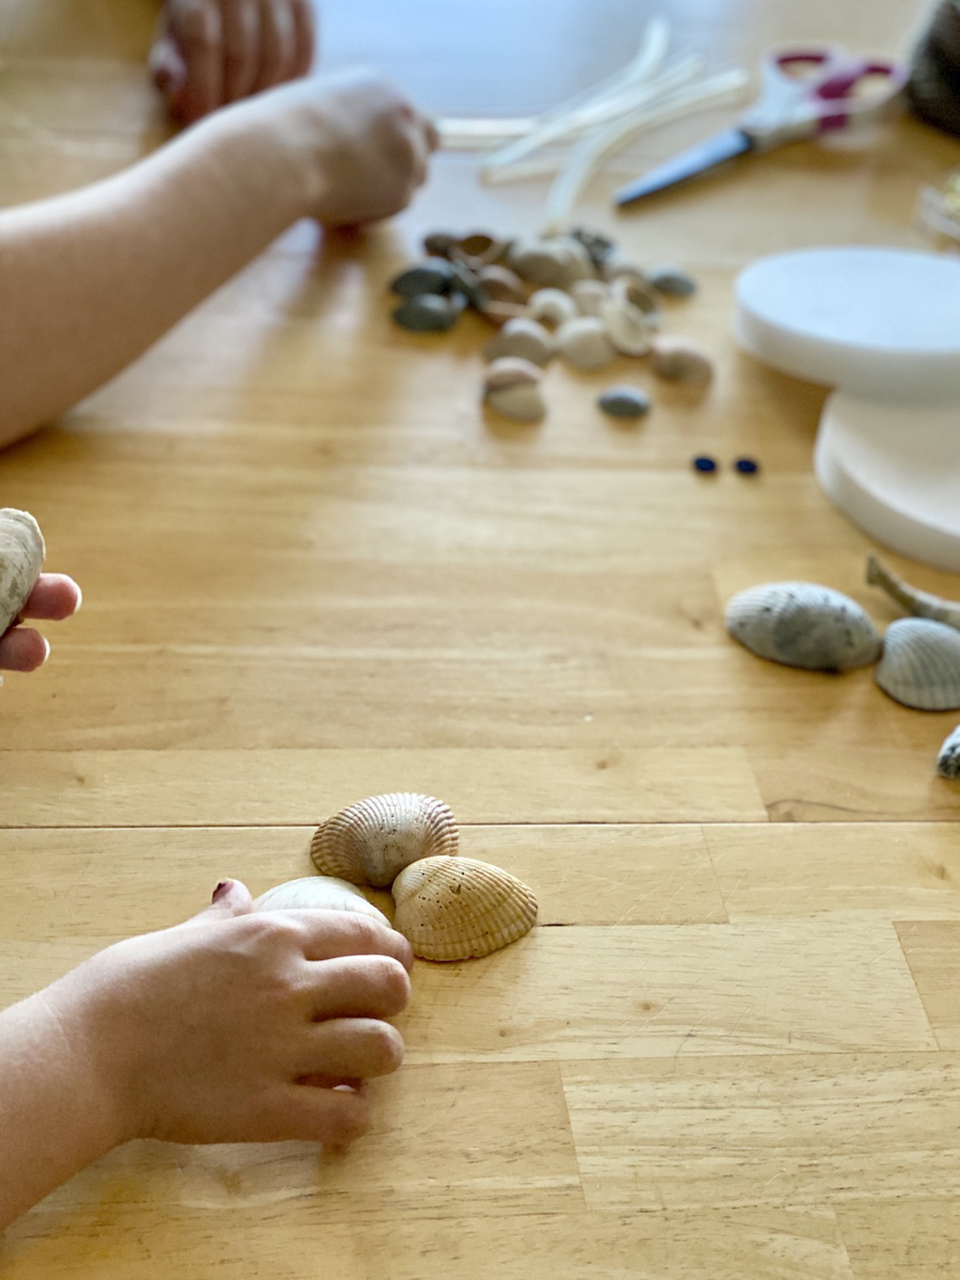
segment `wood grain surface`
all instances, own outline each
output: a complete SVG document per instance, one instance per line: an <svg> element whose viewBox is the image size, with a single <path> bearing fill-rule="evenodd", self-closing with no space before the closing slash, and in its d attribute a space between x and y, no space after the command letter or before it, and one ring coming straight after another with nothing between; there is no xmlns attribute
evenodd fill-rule
<svg viewBox="0 0 960 1280"><path fill-rule="evenodd" d="M812 244L922 245L912 221L917 188L960 162L959 142L904 117L857 141L793 144L616 215L608 199L619 183L735 118L731 107L651 131L608 164L584 193L576 218L607 230L640 262L680 261L701 279L697 298L667 308L666 328L705 343L718 369L705 397L655 383L645 365L623 359L606 376L547 371L548 419L533 428L495 419L477 405L484 325L471 316L439 338L394 328L384 286L431 228L535 231L546 183L482 186L472 155L444 153L411 211L358 239L298 224L114 382L0 459L0 503L33 510L47 535L49 569L72 573L85 589L82 613L54 630L49 667L0 689L0 1005L25 996L111 940L170 924L198 910L223 875L242 877L254 892L309 871L308 840L318 820L368 793L407 789L440 794L458 814L464 854L502 864L537 890L541 923L518 945L479 962L416 967L402 1071L378 1085L375 1131L344 1155L301 1144L199 1149L140 1142L110 1153L13 1225L0 1242L0 1274L11 1278L461 1280L945 1280L960 1255L960 790L935 775L935 753L957 715L911 712L887 699L867 669L835 677L760 663L725 636L722 609L732 592L769 579L808 578L853 594L883 627L897 610L863 580L870 540L830 505L811 473L811 452L824 391L767 370L736 350L730 332L734 275L755 256ZM622 66L657 7L643 0L330 1L322 13L324 66L376 63L434 115L536 114ZM75 187L132 164L171 134L145 73L154 0L7 0L0 8L0 200L10 205ZM710 69L756 64L771 45L828 41L903 57L930 7L919 0L679 0L668 8L676 47L704 52ZM638 428L604 419L594 402L603 385L626 379L649 389L656 406ZM916 584L960 598L960 580L889 555ZM724 464L709 480L689 469L699 451ZM753 479L729 468L744 453L763 464Z"/></svg>

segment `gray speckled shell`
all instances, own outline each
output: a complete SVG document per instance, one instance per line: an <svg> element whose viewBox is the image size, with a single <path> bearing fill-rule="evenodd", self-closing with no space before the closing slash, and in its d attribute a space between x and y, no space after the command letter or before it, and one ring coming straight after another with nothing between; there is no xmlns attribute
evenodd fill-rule
<svg viewBox="0 0 960 1280"><path fill-rule="evenodd" d="M412 793L389 793L362 800L327 819L317 830L311 842L311 857L320 874L337 877L358 885L389 886L401 869L425 857L456 854L459 834L454 816L446 804L434 797Z"/></svg>
<svg viewBox="0 0 960 1280"><path fill-rule="evenodd" d="M960 632L940 622L918 618L906 618L892 623L884 634L883 655L876 672L876 683L892 698L913 709L940 711L960 708Z"/></svg>
<svg viewBox="0 0 960 1280"><path fill-rule="evenodd" d="M40 574L45 552L44 541L36 520L29 513L12 508L2 508L0 512L0 636L16 622L28 597Z"/></svg>
<svg viewBox="0 0 960 1280"><path fill-rule="evenodd" d="M878 658L882 641L873 622L856 601L828 587L801 581L769 583L738 593L728 602L725 625L731 635L758 656L788 665L812 670L843 671L867 665Z"/></svg>

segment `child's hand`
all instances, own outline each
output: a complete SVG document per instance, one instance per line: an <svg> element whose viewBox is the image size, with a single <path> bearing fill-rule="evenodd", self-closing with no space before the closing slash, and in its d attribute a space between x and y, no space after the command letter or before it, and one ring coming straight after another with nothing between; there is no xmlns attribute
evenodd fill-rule
<svg viewBox="0 0 960 1280"><path fill-rule="evenodd" d="M81 600L81 590L71 578L58 574L41 574L23 609L24 617L48 620L62 620L71 616L79 607ZM49 644L35 629L18 625L10 629L0 637L0 668L22 672L32 672L44 663L49 653Z"/></svg>
<svg viewBox="0 0 960 1280"><path fill-rule="evenodd" d="M206 911L179 926L119 943L91 958L44 993L80 1053L93 1063L118 1106L117 1130L124 1138L149 1137L189 1143L308 1140L340 1145L360 1136L369 1126L369 1104L359 1087L364 1079L391 1073L401 1064L403 1045L399 1032L384 1020L402 1011L410 995L411 947L401 935L358 913L314 911L251 912L251 895L240 882L227 881Z"/></svg>
<svg viewBox="0 0 960 1280"><path fill-rule="evenodd" d="M312 0L164 0L150 59L151 71L173 117L188 124L221 106L307 73L313 60L315 35Z"/></svg>
<svg viewBox="0 0 960 1280"><path fill-rule="evenodd" d="M327 226L352 226L388 217L404 209L427 176L428 158L439 142L436 130L389 81L371 70L360 69L286 86L248 106L251 115L260 108L269 114L278 141L301 171L306 172L310 213Z"/></svg>

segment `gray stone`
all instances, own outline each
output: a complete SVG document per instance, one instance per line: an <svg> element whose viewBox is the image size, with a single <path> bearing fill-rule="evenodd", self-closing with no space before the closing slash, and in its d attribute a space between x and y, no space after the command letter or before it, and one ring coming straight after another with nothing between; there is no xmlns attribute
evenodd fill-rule
<svg viewBox="0 0 960 1280"><path fill-rule="evenodd" d="M636 418L645 415L651 407L650 397L643 391L631 386L622 385L610 387L601 394L597 402L599 407L605 412L613 416L623 418Z"/></svg>
<svg viewBox="0 0 960 1280"><path fill-rule="evenodd" d="M425 294L445 294L449 291L454 280L454 270L451 263L442 258L429 258L403 271L393 280L390 286L392 292L402 297L412 297Z"/></svg>
<svg viewBox="0 0 960 1280"><path fill-rule="evenodd" d="M666 296L679 297L689 297L697 291L698 285L695 279L680 268L670 265L660 265L647 272L647 280L657 291Z"/></svg>
<svg viewBox="0 0 960 1280"><path fill-rule="evenodd" d="M394 320L400 325L408 330L420 332L439 332L449 330L457 319L461 306L454 305L450 299L436 294L428 293L408 298L393 313Z"/></svg>

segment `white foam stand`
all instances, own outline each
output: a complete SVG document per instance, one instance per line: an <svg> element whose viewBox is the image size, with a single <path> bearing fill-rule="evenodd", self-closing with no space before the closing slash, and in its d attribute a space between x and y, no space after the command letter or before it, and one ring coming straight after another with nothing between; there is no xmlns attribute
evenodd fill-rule
<svg viewBox="0 0 960 1280"><path fill-rule="evenodd" d="M904 554L937 567L960 572L960 261L925 253L858 247L805 250L761 260L745 269L738 279L734 336L745 351L782 372L837 389L824 404L814 454L815 474L827 494L854 522L879 541Z"/></svg>

